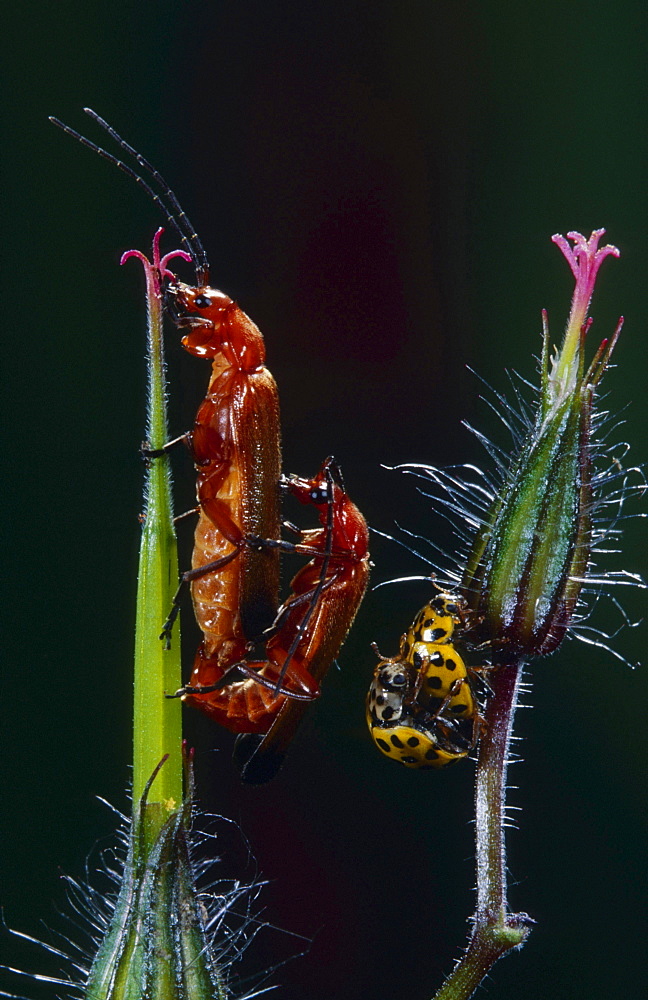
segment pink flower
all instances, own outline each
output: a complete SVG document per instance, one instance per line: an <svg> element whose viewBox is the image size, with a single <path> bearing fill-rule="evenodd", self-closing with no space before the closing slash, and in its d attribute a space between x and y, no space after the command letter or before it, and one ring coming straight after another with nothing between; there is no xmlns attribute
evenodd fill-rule
<svg viewBox="0 0 648 1000"><path fill-rule="evenodd" d="M156 232L153 239L152 254L152 262L138 250L127 250L121 257L120 264L124 264L128 259L135 258L141 261L145 270L148 293L150 298L160 299L162 292L162 283L166 277L174 280L175 276L168 268L168 263L175 258L181 258L190 263L192 259L190 254L181 250L174 250L161 257L159 245L161 237L165 230L161 226Z"/></svg>
<svg viewBox="0 0 648 1000"><path fill-rule="evenodd" d="M620 251L615 246L609 245L598 248L599 239L606 233L604 228L592 232L589 240L576 231L568 232L567 238L557 233L551 240L559 247L570 266L576 282L572 300L570 313L561 349L556 354L547 370L544 396L545 412L550 412L574 393L582 375L583 363L583 345L586 334L592 322L587 315L599 268L606 256L620 257ZM545 326L545 339L549 335ZM571 247L568 240L574 241Z"/></svg>

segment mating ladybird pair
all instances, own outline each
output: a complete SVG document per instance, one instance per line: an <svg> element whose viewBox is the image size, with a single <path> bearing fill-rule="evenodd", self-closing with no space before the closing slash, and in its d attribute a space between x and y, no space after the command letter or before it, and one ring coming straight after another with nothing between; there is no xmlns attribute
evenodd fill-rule
<svg viewBox="0 0 648 1000"><path fill-rule="evenodd" d="M451 642L455 626L462 624L462 604L456 597L442 592L419 611L410 627L402 637L398 656L390 659L382 657L374 647L380 659L367 696L366 716L371 736L381 752L408 767L423 769L438 768L467 756L478 740L479 716L468 668Z"/></svg>

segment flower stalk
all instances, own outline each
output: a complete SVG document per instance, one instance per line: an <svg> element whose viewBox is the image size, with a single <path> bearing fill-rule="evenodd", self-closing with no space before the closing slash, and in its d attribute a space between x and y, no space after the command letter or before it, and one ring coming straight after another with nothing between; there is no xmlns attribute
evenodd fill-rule
<svg viewBox="0 0 648 1000"><path fill-rule="evenodd" d="M526 914L508 911L504 830L506 779L512 729L523 667L528 660L555 650L565 637L586 578L592 550L592 513L596 498L594 494L592 429L595 392L621 331L622 319L609 341L603 341L587 370L584 361L585 337L592 323L587 314L598 270L605 257L620 255L614 246L597 246L605 230L596 230L588 240L576 232L553 237L569 264L576 281L570 315L560 350L550 357L548 326L543 312L544 335L539 399L536 415L483 519L470 548L460 588L472 613L471 635L489 650L492 665L487 682L489 693L483 718L476 779L476 839L477 901L472 934L466 951L434 1000L468 1000L498 958L524 943L534 921Z"/></svg>
<svg viewBox="0 0 648 1000"><path fill-rule="evenodd" d="M465 1000L470 997L494 963L508 951L523 944L533 923L526 913L512 913L508 911L505 844L504 833L507 766L514 715L517 704L523 664L501 665L490 680L492 691L485 713L483 736L480 743L475 796L477 891L477 906L473 921L473 932L465 954L436 995L433 1000Z"/></svg>
<svg viewBox="0 0 648 1000"><path fill-rule="evenodd" d="M164 454L148 464L146 498L138 582L135 669L133 812L130 829L128 854L114 910L88 974L84 995L90 1000L224 1000L227 990L206 932L204 913L195 885L188 844L192 804L191 769L181 745L181 703L163 696L180 685L180 657L178 635L171 651L164 648L159 636L177 586L177 562L168 461ZM138 250L123 254L122 262L135 256L144 266L147 286L149 366L148 436L151 449L161 449L167 440L162 322L163 280L171 274L166 267L173 257L191 258L181 250L159 256L160 229L155 235L150 263ZM188 788L183 792L184 771Z"/></svg>
<svg viewBox="0 0 648 1000"><path fill-rule="evenodd" d="M181 684L179 630L172 648L167 650L159 639L161 625L166 619L177 586L178 566L172 507L170 469L168 457L164 455L147 465L144 514L139 564L135 646L133 803L146 802L146 812L152 838L156 837L169 816L183 802L180 704L163 697L166 691L175 691ZM162 280L167 271L167 264L175 257L189 258L183 251L175 251L160 258L159 242L163 230L159 228L154 238L151 264L139 251L129 251L122 256L121 264L134 257L143 264L146 276L148 347L148 410L147 434L151 449L161 449L168 439L166 415L165 374L163 336ZM143 796L151 775L163 757L169 758L157 779L153 793Z"/></svg>

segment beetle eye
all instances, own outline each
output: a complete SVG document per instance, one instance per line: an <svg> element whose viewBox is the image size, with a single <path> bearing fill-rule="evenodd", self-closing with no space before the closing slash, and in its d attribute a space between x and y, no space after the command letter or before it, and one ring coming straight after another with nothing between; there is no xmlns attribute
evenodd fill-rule
<svg viewBox="0 0 648 1000"><path fill-rule="evenodd" d="M318 504L326 503L328 499L328 484L323 484L310 490L310 497L313 503Z"/></svg>
<svg viewBox="0 0 648 1000"><path fill-rule="evenodd" d="M211 305L211 300L207 295L201 294L197 295L193 301L194 306L199 309L208 309Z"/></svg>

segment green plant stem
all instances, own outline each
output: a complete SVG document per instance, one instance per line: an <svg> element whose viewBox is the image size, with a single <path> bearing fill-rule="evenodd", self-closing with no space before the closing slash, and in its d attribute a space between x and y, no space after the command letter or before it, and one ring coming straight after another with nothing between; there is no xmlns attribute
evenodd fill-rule
<svg viewBox="0 0 648 1000"><path fill-rule="evenodd" d="M477 908L473 920L473 932L466 952L444 984L435 995L434 1000L467 1000L497 960L509 950L522 945L529 932L532 922L526 914L508 912L505 845L504 835L506 776L513 719L518 697L523 664L519 663L498 667L489 679L492 692L486 709L484 723L485 731L481 741L476 780L476 818Z"/></svg>
<svg viewBox="0 0 648 1000"><path fill-rule="evenodd" d="M173 522L169 462L165 456L150 461L147 470L146 499L139 565L135 653L133 803L139 803L148 780L162 758L168 754L168 760L157 776L145 807L150 835L154 838L172 811L181 805L183 794L182 736L180 702L164 698L165 693L177 690L181 682L179 628L175 630L172 648L166 651L159 637L162 625L168 615L178 579L177 555ZM168 438L166 423L165 380L162 328L162 304L157 269L145 266L147 285L148 320L148 437L152 448L161 448Z"/></svg>

